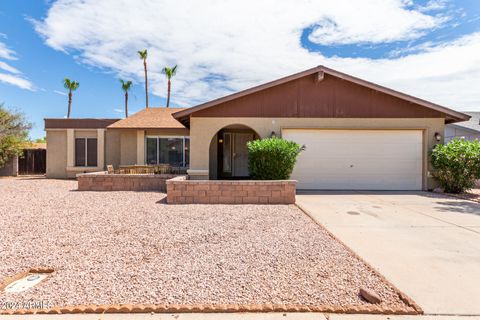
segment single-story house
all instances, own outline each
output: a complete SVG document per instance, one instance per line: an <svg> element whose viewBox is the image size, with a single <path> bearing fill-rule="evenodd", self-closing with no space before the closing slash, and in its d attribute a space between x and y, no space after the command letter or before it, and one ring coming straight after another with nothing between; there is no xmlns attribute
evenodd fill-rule
<svg viewBox="0 0 480 320"><path fill-rule="evenodd" d="M470 120L464 122L448 124L445 127L445 142L448 142L455 138L463 138L472 141L476 139L480 140L480 112L463 112L468 115L471 116Z"/></svg>
<svg viewBox="0 0 480 320"><path fill-rule="evenodd" d="M393 190L424 190L436 187L430 172L428 153L436 143L443 142L444 125L468 120L471 116L351 76L325 67L320 66L190 108L147 108L126 119L44 119L49 149L47 164L47 177L73 177L77 172L103 170L106 164L115 165L168 163L172 165L188 167L189 179L226 179L248 177L246 142L254 139L275 136L295 141L307 147L300 156L291 178L298 180L298 189Z"/></svg>

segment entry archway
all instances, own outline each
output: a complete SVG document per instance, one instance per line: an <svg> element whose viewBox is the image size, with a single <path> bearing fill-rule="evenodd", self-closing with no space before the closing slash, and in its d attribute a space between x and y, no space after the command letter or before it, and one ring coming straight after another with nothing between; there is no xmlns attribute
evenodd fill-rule
<svg viewBox="0 0 480 320"><path fill-rule="evenodd" d="M254 130L246 125L237 124L233 124L221 128L212 138L209 149L209 179L244 179L249 177L248 166L248 161L247 142L252 140L259 139L260 135Z"/></svg>

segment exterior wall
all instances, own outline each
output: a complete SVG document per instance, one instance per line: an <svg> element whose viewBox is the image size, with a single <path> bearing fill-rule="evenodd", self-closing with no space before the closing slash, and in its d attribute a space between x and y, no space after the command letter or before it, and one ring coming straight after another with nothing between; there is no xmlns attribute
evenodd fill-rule
<svg viewBox="0 0 480 320"><path fill-rule="evenodd" d="M0 168L0 176L17 176L18 174L18 157L16 156L12 158L4 165L4 166Z"/></svg>
<svg viewBox="0 0 480 320"><path fill-rule="evenodd" d="M113 165L117 169L121 162L120 152L121 138L121 131L117 130L107 130L105 134L105 165Z"/></svg>
<svg viewBox="0 0 480 320"><path fill-rule="evenodd" d="M167 186L167 202L170 204L190 204L194 203L215 204L295 204L296 181L290 180L260 181L234 180L229 181L203 180L186 180L186 177L177 177L166 182Z"/></svg>
<svg viewBox="0 0 480 320"><path fill-rule="evenodd" d="M435 187L436 185L433 179L429 177L430 165L428 159L428 153L436 143L434 136L435 132L444 133L444 118L422 118L408 119L385 118L381 119L377 118L263 118L232 118L220 117L222 118L191 117L190 122L190 167L189 174L194 180L198 177L208 178L209 166L209 149L210 143L215 134L221 129L226 126L237 124L245 125L251 128L262 138L269 137L273 131L277 136L281 136L281 132L282 128L318 128L341 129L420 129L424 130L424 189L430 189Z"/></svg>
<svg viewBox="0 0 480 320"><path fill-rule="evenodd" d="M445 141L446 143L450 141L454 138L460 138L462 137L468 140L472 140L472 141L476 139L480 140L480 132L475 132L472 130L463 129L458 127L454 125L446 125L445 128Z"/></svg>
<svg viewBox="0 0 480 320"><path fill-rule="evenodd" d="M350 81L326 74L322 81L317 81L317 74L312 74L298 79L293 80L216 105L212 108L208 108L192 113L193 117L232 117L301 118L390 118L445 118L444 114L437 111L355 83Z"/></svg>
<svg viewBox="0 0 480 320"><path fill-rule="evenodd" d="M47 178L75 178L76 174L80 173L98 171L104 170L105 137L104 138L105 129L47 129L47 167L46 174ZM98 138L97 151L97 167L76 167L74 164L75 153L74 155L75 138Z"/></svg>
<svg viewBox="0 0 480 320"><path fill-rule="evenodd" d="M47 130L46 135L47 144L46 177L49 178L67 178L67 133L66 129L64 130Z"/></svg>
<svg viewBox="0 0 480 320"><path fill-rule="evenodd" d="M129 175L127 174L108 174L105 172L97 172L93 173L81 174L77 176L78 184L78 190L81 191L157 191L166 192L166 181L175 177L177 175L163 174L156 175L150 174Z"/></svg>
<svg viewBox="0 0 480 320"><path fill-rule="evenodd" d="M120 134L120 165L132 165L137 163L137 134L136 130L122 130Z"/></svg>
<svg viewBox="0 0 480 320"><path fill-rule="evenodd" d="M75 130L74 133L74 137L77 138L97 138L97 132L94 128L93 130Z"/></svg>

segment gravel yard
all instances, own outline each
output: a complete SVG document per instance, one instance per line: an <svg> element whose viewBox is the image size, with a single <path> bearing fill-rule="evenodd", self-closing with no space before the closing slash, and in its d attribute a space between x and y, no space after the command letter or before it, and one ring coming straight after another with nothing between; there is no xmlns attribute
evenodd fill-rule
<svg viewBox="0 0 480 320"><path fill-rule="evenodd" d="M35 267L47 267L55 270L51 276L32 289L16 294L0 292L0 301L7 302L29 301L46 301L57 307L93 304L220 305L297 305L314 307L326 305L367 307L369 304L358 296L359 287L368 288L376 292L383 300L381 307L413 312L413 308L401 300L396 290L295 206L277 205L167 205L164 201L165 194L154 192L78 192L74 180L18 179L0 179L0 280Z"/></svg>

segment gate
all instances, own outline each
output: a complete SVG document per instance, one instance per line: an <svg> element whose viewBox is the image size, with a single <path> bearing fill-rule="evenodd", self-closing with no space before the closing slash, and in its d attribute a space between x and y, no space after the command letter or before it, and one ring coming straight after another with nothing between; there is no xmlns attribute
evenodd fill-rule
<svg viewBox="0 0 480 320"><path fill-rule="evenodd" d="M46 173L46 149L25 149L22 156L19 157L18 162L18 171L19 175L44 174Z"/></svg>

